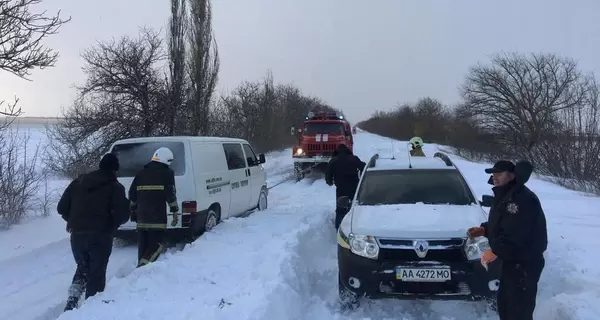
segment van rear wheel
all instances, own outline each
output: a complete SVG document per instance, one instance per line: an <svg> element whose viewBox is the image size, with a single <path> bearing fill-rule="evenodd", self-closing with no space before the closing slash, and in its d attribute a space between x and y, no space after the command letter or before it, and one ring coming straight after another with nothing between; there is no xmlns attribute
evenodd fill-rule
<svg viewBox="0 0 600 320"><path fill-rule="evenodd" d="M211 208L207 213L207 216L205 224L205 231L209 231L215 227L218 223L219 221L218 216L215 210Z"/></svg>

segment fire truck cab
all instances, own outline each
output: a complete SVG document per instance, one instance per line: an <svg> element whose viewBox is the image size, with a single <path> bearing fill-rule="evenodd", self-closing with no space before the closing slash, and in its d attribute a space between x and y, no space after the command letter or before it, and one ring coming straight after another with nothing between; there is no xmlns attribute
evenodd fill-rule
<svg viewBox="0 0 600 320"><path fill-rule="evenodd" d="M310 111L306 117L301 128L298 129L292 128L292 135L298 134L298 140L297 145L293 149L294 173L297 181L302 180L309 171L324 173L335 151L340 144L344 144L351 150L353 150L353 142L352 129L349 123L341 112L314 112Z"/></svg>

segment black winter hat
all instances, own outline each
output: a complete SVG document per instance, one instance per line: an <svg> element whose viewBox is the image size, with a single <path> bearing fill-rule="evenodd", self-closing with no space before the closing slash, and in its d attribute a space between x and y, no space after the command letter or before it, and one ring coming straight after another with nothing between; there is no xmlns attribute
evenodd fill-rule
<svg viewBox="0 0 600 320"><path fill-rule="evenodd" d="M352 154L351 150L344 144L339 144L335 152L338 154Z"/></svg>
<svg viewBox="0 0 600 320"><path fill-rule="evenodd" d="M485 173L491 174L492 173L509 172L513 173L515 169L515 165L510 161L505 160L501 160L501 161L496 162L492 168L489 168L485 169Z"/></svg>
<svg viewBox="0 0 600 320"><path fill-rule="evenodd" d="M119 165L119 161L115 154L111 153L108 153L104 155L99 164L99 168L102 170L114 171L118 171L120 166Z"/></svg>

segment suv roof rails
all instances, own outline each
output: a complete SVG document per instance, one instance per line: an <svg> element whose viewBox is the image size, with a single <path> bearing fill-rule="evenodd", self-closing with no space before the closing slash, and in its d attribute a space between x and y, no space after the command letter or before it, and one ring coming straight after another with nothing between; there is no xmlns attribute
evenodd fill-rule
<svg viewBox="0 0 600 320"><path fill-rule="evenodd" d="M375 167L376 163L376 160L379 159L379 153L378 155L377 153L373 155L370 159L367 166L368 168L372 168Z"/></svg>
<svg viewBox="0 0 600 320"><path fill-rule="evenodd" d="M454 165L450 158L444 153L440 152L436 152L434 155L434 158L439 158L445 162L446 166L454 166Z"/></svg>

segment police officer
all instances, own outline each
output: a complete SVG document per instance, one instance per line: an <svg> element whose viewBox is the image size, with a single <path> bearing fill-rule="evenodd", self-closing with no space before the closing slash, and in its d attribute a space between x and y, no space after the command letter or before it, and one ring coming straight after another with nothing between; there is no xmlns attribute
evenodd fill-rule
<svg viewBox="0 0 600 320"><path fill-rule="evenodd" d="M502 262L500 284L497 298L498 312L501 320L532 320L535 307L538 283L545 264L543 254L547 248L547 238L546 219L539 200L535 193L524 185L528 180L533 168L529 162L519 162L516 167L511 161L499 161L492 167L484 171L492 176L494 198L490 211L488 222L484 223L479 227L470 228L467 235L471 238L485 235L489 240L491 249L483 253L481 263L486 265L498 259Z"/></svg>
<svg viewBox="0 0 600 320"><path fill-rule="evenodd" d="M425 155L423 151L422 150L424 143L421 137L413 137L409 142L411 146L410 155L413 156L420 156L425 157Z"/></svg>
<svg viewBox="0 0 600 320"><path fill-rule="evenodd" d="M330 160L326 174L326 183L331 186L335 184L336 188L336 199L345 196L352 198L354 195L358 186L359 180L359 174L361 174L366 164L356 156L352 154L351 150L344 144L340 144L335 152L334 157ZM338 228L346 213L346 208L341 208L336 206L336 212L335 227Z"/></svg>
<svg viewBox="0 0 600 320"><path fill-rule="evenodd" d="M67 223L67 231L71 233L70 239L72 251L77 268L70 287L65 311L74 309L78 304L80 298L84 291L86 299L105 289L107 265L112 251L114 233L120 225L126 223L129 217L129 208L124 186L117 181L116 173L119 169L119 163L117 157L113 154L106 154L100 162L98 169L73 180L65 190L57 206L57 211Z"/></svg>
<svg viewBox="0 0 600 320"><path fill-rule="evenodd" d="M151 160L135 177L129 190L129 199L131 203L131 220L137 222L138 238L138 267L154 262L165 249L163 242L167 226L167 214L165 210L165 202L167 203L173 216L172 227L178 224L179 208L177 202L174 173L170 167L174 157L170 149L163 147L155 151Z"/></svg>

